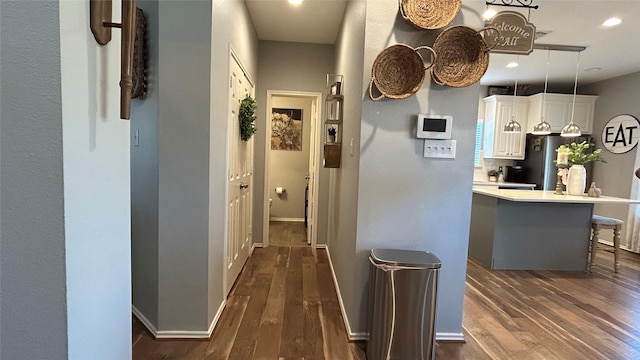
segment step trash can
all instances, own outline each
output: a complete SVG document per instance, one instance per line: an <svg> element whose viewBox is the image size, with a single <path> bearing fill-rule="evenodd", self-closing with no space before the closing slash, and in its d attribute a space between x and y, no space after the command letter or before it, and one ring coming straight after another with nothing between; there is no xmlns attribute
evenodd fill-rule
<svg viewBox="0 0 640 360"><path fill-rule="evenodd" d="M369 340L367 344L367 360L435 360L435 314L438 279L441 262L433 253L422 251L391 249L371 249L370 254L370 275L368 321Z"/></svg>

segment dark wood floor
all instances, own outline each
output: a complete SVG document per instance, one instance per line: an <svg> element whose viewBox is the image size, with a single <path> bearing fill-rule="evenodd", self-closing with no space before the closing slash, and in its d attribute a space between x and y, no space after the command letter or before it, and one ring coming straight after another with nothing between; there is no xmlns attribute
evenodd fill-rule
<svg viewBox="0 0 640 360"><path fill-rule="evenodd" d="M620 274L612 272L613 255L603 250L597 252L597 264L593 272L517 271L490 271L469 260L465 295L463 323L466 343L437 342L437 359L545 359L640 359L640 256L624 252ZM264 249L258 248L250 258L229 297L226 307L210 340L154 340L138 321L134 319L133 359L238 359L297 359L358 360L366 359L361 345L348 342L325 250L313 250L306 246L273 246Z"/></svg>

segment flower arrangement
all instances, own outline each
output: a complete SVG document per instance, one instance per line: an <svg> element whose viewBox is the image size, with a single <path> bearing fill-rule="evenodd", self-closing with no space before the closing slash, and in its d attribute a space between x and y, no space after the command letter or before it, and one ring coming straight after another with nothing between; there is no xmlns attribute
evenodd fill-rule
<svg viewBox="0 0 640 360"><path fill-rule="evenodd" d="M497 177L499 174L498 170L492 169L493 170L489 170L488 173L487 173L489 177Z"/></svg>
<svg viewBox="0 0 640 360"><path fill-rule="evenodd" d="M331 136L335 136L336 134L336 128L332 127L328 129L328 135Z"/></svg>
<svg viewBox="0 0 640 360"><path fill-rule="evenodd" d="M601 153L602 149L596 149L591 152L586 152L589 148L596 145L584 141L580 143L573 142L568 145L562 145L555 151L559 153L566 152L567 154L568 166L577 165L584 165L589 163L595 161L606 163L606 161L602 158Z"/></svg>
<svg viewBox="0 0 640 360"><path fill-rule="evenodd" d="M239 114L240 130L241 139L244 141L248 141L256 131L255 122L256 117L255 113L256 107L256 102L251 96L247 94L240 104Z"/></svg>

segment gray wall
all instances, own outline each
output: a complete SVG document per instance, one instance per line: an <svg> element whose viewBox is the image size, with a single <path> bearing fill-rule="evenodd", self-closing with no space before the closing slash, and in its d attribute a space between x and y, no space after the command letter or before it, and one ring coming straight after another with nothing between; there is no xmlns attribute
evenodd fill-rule
<svg viewBox="0 0 640 360"><path fill-rule="evenodd" d="M634 174L638 147L625 154L614 154L607 151L602 144L601 139L602 130L608 121L615 116L622 114L628 114L640 119L640 103L638 99L640 84L640 73L635 73L580 87L580 93L599 95L596 103L593 130L593 136L597 147L603 148L603 156L608 163L595 163L593 170L593 181L602 189L603 195L627 198L631 196L632 183L638 181ZM629 211L629 206L599 204L595 206L594 212L600 215L615 217L626 222ZM621 246L625 246L628 240L626 235L631 224L625 224L621 232ZM612 232L603 230L600 234L601 239L612 241Z"/></svg>
<svg viewBox="0 0 640 360"><path fill-rule="evenodd" d="M58 2L44 2L38 6L25 2L1 2L0 23L0 62L2 67L0 113L0 164L0 225L1 229L0 256L1 291L0 314L0 359L62 359L67 357L67 333L64 214L61 92L60 69L60 34ZM38 334L38 341L34 341L32 336L35 329L49 329Z"/></svg>
<svg viewBox="0 0 640 360"><path fill-rule="evenodd" d="M268 204L264 203L263 196L266 183L264 176L265 140L266 136L265 132L267 117L267 90L276 90L314 92L325 93L326 75L334 72L334 46L326 45L260 41L259 50L258 78L256 91L257 107L256 113L257 117L256 121L258 129L255 137L254 148L255 155L254 182L255 186L253 231L254 242L262 242L264 231L262 222L264 211L268 211ZM327 205L328 177L329 171L321 167L319 180L318 227L317 243L326 243Z"/></svg>
<svg viewBox="0 0 640 360"><path fill-rule="evenodd" d="M243 1L227 0L214 4L210 1L141 1L140 6L149 14L149 92L145 100L134 100L132 127L140 130L140 147L132 146L132 174L131 185L135 194L132 199L133 269L133 305L159 335L176 336L187 333L197 336L206 334L225 299L223 288L226 226L225 207L227 155L228 76L230 49L236 53L251 80L257 68L257 38Z"/></svg>
<svg viewBox="0 0 640 360"><path fill-rule="evenodd" d="M109 46L98 46L87 27L89 10L88 2L51 2L35 8L23 2L2 2L2 198L2 354L2 358L107 359L131 358L131 329L129 143L129 122L119 120L119 40L113 40ZM39 329L45 329L34 342L32 334ZM60 19L65 19L64 26L60 26Z"/></svg>
<svg viewBox="0 0 640 360"><path fill-rule="evenodd" d="M419 32L397 15L397 4L368 1L366 11L366 32L364 36L364 64L360 71L362 78L350 79L358 62L358 45L344 46L349 42L357 42L359 37L341 35L341 44L337 46L338 71L349 74L344 83L360 81L359 91L345 95L345 111L355 101L362 101L362 120L359 138L355 128L345 128L346 144L353 135L360 150L358 177L356 161L343 153L343 167L336 171L336 184L330 218L337 229L337 238L329 244L352 333L358 335L366 333L367 288L368 268L367 255L371 248L396 248L432 251L442 260L436 329L440 338L462 338L462 307L464 291L471 199L475 126L477 117L479 84L459 89L438 86L430 83L429 75L421 90L414 96L404 100L372 102L367 95L371 66L377 54L389 45L400 42L415 46L432 43L438 32ZM422 157L423 141L415 138L415 120L418 113L451 114L454 118L453 138L457 141L457 156L455 160L428 159ZM363 11L360 4L349 4L345 28L360 33ZM475 28L481 28L481 15L464 8L452 25L464 23ZM357 214L357 234L353 239L354 228L353 214ZM357 207L353 203L353 191L358 188ZM331 247L334 243L339 244L337 250ZM353 262L353 250L357 261ZM355 250L351 249L355 240ZM352 108L349 112L358 112Z"/></svg>
<svg viewBox="0 0 640 360"><path fill-rule="evenodd" d="M158 16L160 3L156 1L145 0L137 2L137 6L144 11L147 19L148 75L148 83L147 92L144 99L136 99L132 100L131 135L131 200L132 230L132 306L156 328L158 323L158 196L158 176L159 170L158 147L158 120L160 83L159 78L159 46L158 41L159 25ZM139 133L139 146L134 145L136 129Z"/></svg>
<svg viewBox="0 0 640 360"><path fill-rule="evenodd" d="M304 219L305 185L308 181L304 178L309 172L310 137L311 129L311 113L312 99L308 98L274 96L271 101L272 108L302 109L302 151L278 150L269 150L269 197L274 200L270 211L270 218ZM279 196L274 190L279 186L286 188L286 193Z"/></svg>
<svg viewBox="0 0 640 360"><path fill-rule="evenodd" d="M348 322L352 324L349 330L352 336L354 331L362 333L366 330L360 326L354 327L354 322L366 308L362 306L359 292L362 286L358 281L367 281L355 273L356 225L358 209L358 191L360 144L360 132L362 113L362 101L364 94L362 89L363 75L367 70L363 68L365 41L365 25L366 1L348 1L344 18L336 45L336 65L335 74L345 74L343 90L344 100L343 142L348 145L352 137L354 141L354 156L350 156L347 147L343 148L340 169L331 169L329 199L328 245L335 273L339 286Z"/></svg>

